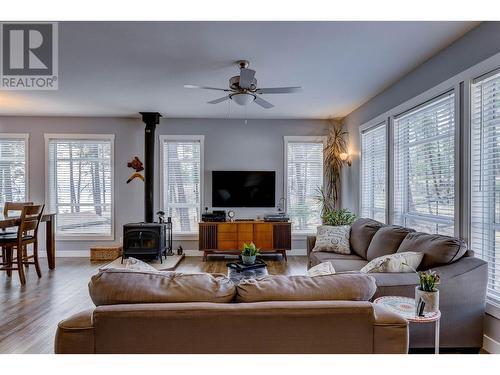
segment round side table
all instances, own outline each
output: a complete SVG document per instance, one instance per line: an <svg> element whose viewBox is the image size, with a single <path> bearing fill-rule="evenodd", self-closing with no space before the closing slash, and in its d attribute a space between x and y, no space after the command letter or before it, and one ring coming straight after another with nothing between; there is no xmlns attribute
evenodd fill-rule
<svg viewBox="0 0 500 375"><path fill-rule="evenodd" d="M407 297L393 296L383 296L375 299L374 303L381 305L403 317L411 323L423 324L426 323L435 323L435 354L439 354L440 326L440 321L441 315L440 311L425 314L424 316L416 316L415 311L415 300Z"/></svg>

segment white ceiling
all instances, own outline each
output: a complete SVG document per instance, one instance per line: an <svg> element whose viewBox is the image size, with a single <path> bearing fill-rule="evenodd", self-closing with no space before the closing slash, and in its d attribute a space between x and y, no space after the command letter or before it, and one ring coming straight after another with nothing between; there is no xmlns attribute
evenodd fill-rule
<svg viewBox="0 0 500 375"><path fill-rule="evenodd" d="M478 24L477 22L60 22L59 27L59 91L0 91L0 115L115 116L137 116L138 111L159 111L166 117L237 118L316 118L343 117L432 56ZM252 103L246 109L228 102L212 105L205 102L223 96L218 92L182 88L184 84L196 84L226 88L230 77L239 73L233 63L237 59L249 59L260 87L289 86L303 86L303 92L289 95L268 95L262 96L276 106L271 109L264 109Z"/></svg>

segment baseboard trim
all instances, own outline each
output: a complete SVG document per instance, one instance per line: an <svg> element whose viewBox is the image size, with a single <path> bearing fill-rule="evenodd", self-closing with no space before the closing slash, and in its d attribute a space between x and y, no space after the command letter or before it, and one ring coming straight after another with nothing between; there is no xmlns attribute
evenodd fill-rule
<svg viewBox="0 0 500 375"><path fill-rule="evenodd" d="M91 259L90 258L90 251L88 250L78 250L58 251L56 249L56 258L77 257L83 257ZM39 251L40 258L46 258L47 256L46 252L45 251L41 251L40 253Z"/></svg>
<svg viewBox="0 0 500 375"><path fill-rule="evenodd" d="M484 335L483 338L483 349L489 353L492 354L500 354L500 343L486 335Z"/></svg>

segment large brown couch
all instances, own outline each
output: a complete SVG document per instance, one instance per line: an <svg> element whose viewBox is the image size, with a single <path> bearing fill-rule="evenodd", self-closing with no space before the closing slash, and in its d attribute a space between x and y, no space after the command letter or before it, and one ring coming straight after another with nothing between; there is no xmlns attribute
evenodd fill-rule
<svg viewBox="0 0 500 375"><path fill-rule="evenodd" d="M351 254L345 255L328 252L313 252L315 236L308 237L307 243L309 267L328 261L332 264L337 272L358 271L372 259L387 254L405 251L422 251L425 255L418 270L432 269L438 272L441 278L439 287L440 294L441 326L440 345L442 349L450 348L468 351L477 351L482 347L483 327L488 269L485 261L475 257L473 251L467 249L464 242L456 238L446 236L425 234L403 227L383 224L372 219L358 219L351 227L350 240ZM415 287L418 283L418 276L414 273L370 273L376 280L377 290L373 298L389 295L407 296L413 298L415 294ZM410 348L415 350L433 347L433 326L429 324L410 324Z"/></svg>
<svg viewBox="0 0 500 375"><path fill-rule="evenodd" d="M365 275L338 275L311 277L303 276L272 276L259 280L247 280L235 287L224 275L132 272L124 270L107 270L92 277L89 287L92 299L97 307L80 313L59 323L55 341L55 353L406 353L408 349L408 322L401 317L369 302L376 290L375 279Z"/></svg>

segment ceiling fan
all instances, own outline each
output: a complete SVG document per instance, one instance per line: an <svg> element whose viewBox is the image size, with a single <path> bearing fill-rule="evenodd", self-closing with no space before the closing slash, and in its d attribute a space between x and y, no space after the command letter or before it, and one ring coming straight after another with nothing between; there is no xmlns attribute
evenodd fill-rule
<svg viewBox="0 0 500 375"><path fill-rule="evenodd" d="M217 104L228 100L232 100L238 104L243 106L252 101L264 108L268 109L275 106L258 95L265 94L282 94L293 93L301 91L301 87L288 87L258 88L257 85L257 80L255 77L256 70L248 69L249 61L245 60L240 60L236 62L240 70L240 75L231 77L229 80L229 89L211 87L194 85L189 84L183 86L186 88L190 88L223 91L229 93L225 96L208 102L210 104Z"/></svg>

